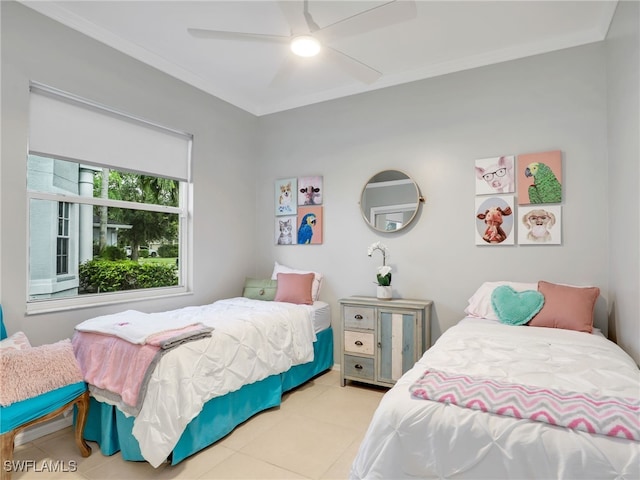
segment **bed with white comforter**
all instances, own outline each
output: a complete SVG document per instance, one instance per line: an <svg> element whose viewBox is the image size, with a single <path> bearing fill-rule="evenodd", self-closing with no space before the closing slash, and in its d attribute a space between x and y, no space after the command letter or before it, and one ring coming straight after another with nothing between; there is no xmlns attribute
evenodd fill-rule
<svg viewBox="0 0 640 480"><path fill-rule="evenodd" d="M185 343L165 353L150 375L142 405L133 422L132 432L139 445L142 457L156 467L168 458L187 426L200 412L207 401L237 391L242 387L288 371L294 366L308 363L314 360L314 344L316 336L313 320L314 306L255 300L239 297L218 301L209 305L190 307L162 313L163 321L174 319L179 326L197 324L213 328L210 336ZM126 412L126 408L90 385L92 396L100 402L113 405ZM77 328L86 331L87 325L80 324Z"/></svg>
<svg viewBox="0 0 640 480"><path fill-rule="evenodd" d="M592 334L564 329L505 325L493 320L467 317L444 333L438 340L383 398L374 416L351 469L351 479L445 478L530 479L603 479L607 478L640 479L640 442L577 430L526 419L519 419L411 396L410 389L428 369L499 380L516 384L630 399L636 402L640 399L640 371L631 358L616 345L597 332Z"/></svg>

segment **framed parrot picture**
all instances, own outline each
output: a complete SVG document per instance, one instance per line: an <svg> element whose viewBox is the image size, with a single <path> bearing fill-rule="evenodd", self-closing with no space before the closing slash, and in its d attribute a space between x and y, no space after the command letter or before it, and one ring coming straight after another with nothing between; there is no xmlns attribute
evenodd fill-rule
<svg viewBox="0 0 640 480"><path fill-rule="evenodd" d="M299 206L297 218L298 219L297 234L297 243L301 245L322 244L323 240L323 206Z"/></svg>
<svg viewBox="0 0 640 480"><path fill-rule="evenodd" d="M559 203L562 201L562 151L550 151L546 152L518 155L517 162L517 169L518 205L538 204Z"/></svg>

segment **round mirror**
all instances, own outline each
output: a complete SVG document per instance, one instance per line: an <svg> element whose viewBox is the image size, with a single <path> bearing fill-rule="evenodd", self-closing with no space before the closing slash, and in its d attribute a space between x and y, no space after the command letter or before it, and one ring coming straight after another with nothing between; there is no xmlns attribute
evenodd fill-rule
<svg viewBox="0 0 640 480"><path fill-rule="evenodd" d="M409 175L397 170L387 170L378 173L369 179L362 191L360 205L363 217L368 224L377 231L386 232L395 232L407 227L414 219L418 211L420 202L423 201L417 185Z"/></svg>

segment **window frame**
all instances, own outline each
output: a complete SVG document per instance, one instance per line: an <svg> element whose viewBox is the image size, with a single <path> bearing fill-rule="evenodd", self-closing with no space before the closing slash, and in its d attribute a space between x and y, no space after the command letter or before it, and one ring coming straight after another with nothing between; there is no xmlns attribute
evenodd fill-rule
<svg viewBox="0 0 640 480"><path fill-rule="evenodd" d="M58 230L56 238L56 276L69 275L70 249L70 226L71 220L70 216L71 206L70 202L60 201L58 203ZM61 251L61 246L64 246L64 252Z"/></svg>
<svg viewBox="0 0 640 480"><path fill-rule="evenodd" d="M86 294L70 297L64 297L49 299L29 299L29 275L27 275L27 314L44 313L120 303L171 296L179 296L191 293L187 267L188 261L180 261L178 266L180 274L180 283L176 286L152 288L94 294ZM27 190L27 213L30 218L30 200L44 200L69 203L70 210L75 205L83 205L114 207L173 214L178 214L180 231L179 258L186 259L189 234L188 217L188 202L190 186L187 182L180 182L180 207L175 207L152 204L148 204L68 194L59 194ZM27 264L29 267L31 257L27 254Z"/></svg>
<svg viewBox="0 0 640 480"><path fill-rule="evenodd" d="M165 132L170 136L183 138L186 147L185 156L181 161L185 161L185 178L173 178L179 182L179 202L177 207L84 196L68 193L43 192L27 189L26 199L27 225L31 222L31 200L43 200L68 203L70 212L82 205L86 205L139 210L162 213L177 214L179 223L179 282L177 286L151 288L94 294L85 294L66 297L31 299L30 294L30 283L31 253L27 250L26 265L26 314L34 314L70 310L81 308L94 307L192 294L192 236L193 182L191 176L191 165L193 141L193 135L155 123L32 81L29 87L33 93L44 94L55 98L59 101L72 103L93 111L99 111L108 116L121 118L126 122L142 125L160 132ZM62 160L99 168L106 168L161 178L172 178L148 166L149 162L132 165L125 169L117 165L111 165L102 160L87 158L69 158L52 151L41 151L27 147L27 156L34 155L46 158ZM67 277L78 269L73 266L74 256L71 249L68 253L68 266L69 274L57 274L58 278ZM31 231L27 228L27 245L31 245ZM56 257L56 272L57 270L57 238L56 234L56 246L52 252ZM73 249L73 238L69 238L69 247Z"/></svg>

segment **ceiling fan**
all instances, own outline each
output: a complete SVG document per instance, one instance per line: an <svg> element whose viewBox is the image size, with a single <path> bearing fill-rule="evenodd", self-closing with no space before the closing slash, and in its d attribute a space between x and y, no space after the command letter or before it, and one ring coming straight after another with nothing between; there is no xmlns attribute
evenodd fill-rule
<svg viewBox="0 0 640 480"><path fill-rule="evenodd" d="M309 10L308 0L299 1L281 0L277 2L290 27L290 35L284 35L191 28L186 29L193 37L205 39L227 39L245 41L276 43L289 46L297 56L311 56L320 53L328 60L356 79L368 84L374 83L383 73L349 55L330 46L329 43L335 40L368 32L414 18L416 14L416 5L414 0L391 0L321 27L315 22ZM272 84L281 83L297 65L289 55L273 79Z"/></svg>

